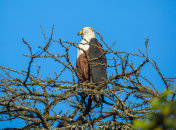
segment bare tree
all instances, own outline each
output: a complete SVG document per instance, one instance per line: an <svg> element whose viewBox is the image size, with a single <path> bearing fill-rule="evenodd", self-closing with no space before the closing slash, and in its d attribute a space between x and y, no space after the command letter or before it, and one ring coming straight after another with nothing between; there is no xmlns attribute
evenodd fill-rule
<svg viewBox="0 0 176 130"><path fill-rule="evenodd" d="M91 82L87 83L79 83L77 79L79 75L73 61L73 56L77 57L69 51L78 49L78 43L53 39L53 33L54 27L53 25L51 36L48 38L42 28L45 44L34 51L33 47L25 40L23 38L23 43L28 47L30 54L24 56L30 58L27 70L18 71L8 67L0 66L1 73L0 76L0 107L1 121L13 120L17 118L23 119L27 124L22 128L43 128L47 129L56 128L80 128L84 129L88 128L117 129L123 129L121 128L131 129L131 126L134 119L143 119L150 111L149 106L148 105L153 97L160 97L160 93L158 91L158 87L148 80L144 72L146 66L152 66L152 69L156 71L161 78L166 88L169 88L168 80L175 80L171 79L165 78L160 71L155 61L150 59L148 55L148 38L145 43L146 47L146 50L144 54L140 49L136 54L115 50L114 48L115 42L111 45L107 44L100 33L96 32L104 48L104 55L106 55L108 63L106 65L108 72L108 79L104 81L108 88L104 89ZM43 65L36 65L40 59L45 59L45 65L52 60L54 63L58 65L57 72L53 73L52 76L48 75L42 75L41 69ZM96 94L100 94L104 96L104 101L102 101L101 106L97 107L91 99ZM64 76L66 71L72 77L71 80L65 80ZM53 48L59 49L56 53ZM175 95L174 93L172 97L174 99ZM92 61L88 59L90 63Z"/></svg>

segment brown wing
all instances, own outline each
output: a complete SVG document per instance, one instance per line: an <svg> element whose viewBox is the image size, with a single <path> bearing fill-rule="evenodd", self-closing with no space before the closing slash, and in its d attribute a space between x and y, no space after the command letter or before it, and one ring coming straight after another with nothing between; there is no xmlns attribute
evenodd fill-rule
<svg viewBox="0 0 176 130"><path fill-rule="evenodd" d="M92 38L90 42L89 55L90 59L92 59L99 58L97 59L92 61L92 66L95 66L93 67L92 68L92 78L94 79L92 79L94 83L98 83L104 81L104 79L107 79L106 65L107 63L105 55L102 56L102 55L104 52L103 48L102 50L102 45L100 44L96 38Z"/></svg>
<svg viewBox="0 0 176 130"><path fill-rule="evenodd" d="M78 69L79 79L80 82L90 81L89 80L88 65L88 62L86 56L87 55L88 58L88 51L86 51L86 55L85 54L85 53L82 54L77 58L76 65Z"/></svg>
<svg viewBox="0 0 176 130"><path fill-rule="evenodd" d="M98 85L102 82L107 79L107 72L106 67L107 63L105 53L104 55L104 51L101 44L100 44L96 38L93 38L90 40L89 55L90 60L92 60L91 65L91 72L90 70L91 74L92 81ZM93 99L97 107L99 107L102 101L103 103L104 99L104 96L100 94L95 94L95 97L94 95ZM105 89L107 86L107 84L106 84L99 89Z"/></svg>

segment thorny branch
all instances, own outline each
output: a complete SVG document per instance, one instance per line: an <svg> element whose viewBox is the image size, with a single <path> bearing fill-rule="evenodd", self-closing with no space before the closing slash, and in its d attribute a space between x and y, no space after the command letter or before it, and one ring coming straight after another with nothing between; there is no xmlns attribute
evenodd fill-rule
<svg viewBox="0 0 176 130"><path fill-rule="evenodd" d="M0 76L0 107L1 121L6 121L20 118L27 122L23 128L44 128L49 129L56 124L58 128L82 128L82 129L99 127L100 128L121 128L125 126L130 129L132 121L137 118L143 118L150 112L148 104L153 97L159 97L158 87L149 80L143 71L145 70L145 66L153 66L153 69L158 72L159 75L163 81L166 88L169 88L169 82L175 80L175 78L165 78L158 67L155 61L149 59L148 48L148 38L145 43L146 47L146 54L139 50L139 53L134 54L129 52L119 51L114 48L116 42L109 46L104 40L102 35L100 33L96 32L104 48L104 55L106 55L108 61L107 65L109 78L106 80L99 86L93 83L78 83L76 76L80 77L75 66L75 59L76 55L71 52L72 49L75 52L78 47L78 43L53 39L53 35L54 25L49 39L45 34L44 30L41 26L45 43L44 47L39 46L38 51L33 52L31 45L22 38L23 42L28 48L31 55L24 55L30 58L27 71L18 71L4 66L0 66L1 73ZM33 63L37 64L36 60L45 59L46 64L51 61L57 64L58 67L52 76L42 76L42 64L38 68ZM91 97L96 94L101 94L105 96L101 106L97 108ZM100 86L107 84L107 88L102 90ZM72 78L63 78L66 76L65 71ZM87 59L89 63L95 59ZM173 101L175 96L173 92ZM53 45L55 49L51 49ZM56 52L56 47L58 51Z"/></svg>

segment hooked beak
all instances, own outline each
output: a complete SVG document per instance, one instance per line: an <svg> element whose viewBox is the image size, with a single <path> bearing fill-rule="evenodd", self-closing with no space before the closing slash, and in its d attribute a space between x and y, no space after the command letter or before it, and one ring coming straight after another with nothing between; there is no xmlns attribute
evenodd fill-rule
<svg viewBox="0 0 176 130"><path fill-rule="evenodd" d="M83 28L78 34L78 35L82 35L83 33Z"/></svg>

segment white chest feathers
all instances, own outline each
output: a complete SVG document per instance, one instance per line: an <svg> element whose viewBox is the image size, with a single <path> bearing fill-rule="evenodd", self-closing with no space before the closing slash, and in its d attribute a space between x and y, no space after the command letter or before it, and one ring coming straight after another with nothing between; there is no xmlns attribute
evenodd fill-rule
<svg viewBox="0 0 176 130"><path fill-rule="evenodd" d="M85 40L83 39L78 46L77 53L77 58L82 54L83 54L85 50L86 52L89 48L89 44L90 40ZM84 50L84 51L83 52L83 50Z"/></svg>
<svg viewBox="0 0 176 130"><path fill-rule="evenodd" d="M78 47L79 47L77 50L77 59L81 54L85 53L85 50L86 52L89 48L89 44L91 39L94 38L95 38L95 34L93 29L90 27L86 27L81 30L83 30L82 34L82 38L83 38Z"/></svg>

